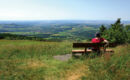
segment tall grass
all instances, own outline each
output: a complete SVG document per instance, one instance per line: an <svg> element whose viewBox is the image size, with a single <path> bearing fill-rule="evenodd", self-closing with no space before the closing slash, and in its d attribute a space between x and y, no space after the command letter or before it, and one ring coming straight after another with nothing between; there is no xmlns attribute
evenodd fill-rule
<svg viewBox="0 0 130 80"><path fill-rule="evenodd" d="M71 53L71 46L72 44L68 42L47 42L29 41L13 40L11 41L5 40L1 40L0 43L0 79L3 80L36 80L45 79L49 76L50 78L51 76L54 77L54 76L58 78L57 75L58 77L57 73L58 73L62 70L66 68L65 64L66 65L69 65L73 63L65 62L58 61L52 58L54 57L52 56L56 55L67 54Z"/></svg>
<svg viewBox="0 0 130 80"><path fill-rule="evenodd" d="M72 49L72 43L70 42L65 41L63 42L46 42L32 41L12 40L0 40L0 80L70 80L74 79L73 80L79 79L77 80L127 80L129 77L130 67L129 65L130 61L129 56L130 58L130 45L125 45L114 48L115 52L111 57L109 54L107 54L101 57L89 58L90 57L71 58L71 59L67 61L62 61L56 60L52 57L56 55L66 54L70 54Z"/></svg>
<svg viewBox="0 0 130 80"><path fill-rule="evenodd" d="M115 53L114 54L110 56L109 54L105 54L104 56L93 59L91 59L88 61L85 62L89 64L86 65L89 66L89 69L91 73L88 74L90 75L86 74L89 76L85 77L86 78L88 79L86 80L129 80L130 76L130 53L129 55L130 51L130 45L121 45L123 46L119 46L114 49L115 51ZM84 75L83 78L84 79Z"/></svg>

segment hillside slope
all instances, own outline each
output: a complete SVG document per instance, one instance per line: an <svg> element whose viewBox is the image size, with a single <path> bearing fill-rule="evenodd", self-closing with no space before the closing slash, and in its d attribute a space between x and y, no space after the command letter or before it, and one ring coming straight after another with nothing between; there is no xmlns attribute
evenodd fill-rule
<svg viewBox="0 0 130 80"><path fill-rule="evenodd" d="M15 40L0 40L0 80L78 80L76 79L81 80L106 80L126 80L129 78L130 70L130 46L129 44L125 45L117 46L119 47L114 48L115 52L112 56L106 54L101 57L97 57L93 58L89 57L71 58L71 59L67 61L62 61L56 60L52 57L56 55L66 54L70 54L72 49L72 42L43 42L35 41Z"/></svg>

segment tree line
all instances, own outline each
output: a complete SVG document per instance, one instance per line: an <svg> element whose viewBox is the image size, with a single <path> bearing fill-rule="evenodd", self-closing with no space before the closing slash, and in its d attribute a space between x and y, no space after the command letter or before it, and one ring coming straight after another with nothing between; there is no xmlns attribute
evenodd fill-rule
<svg viewBox="0 0 130 80"><path fill-rule="evenodd" d="M15 40L32 40L45 41L45 39L33 36L29 36L21 35L6 33L0 33L0 39Z"/></svg>
<svg viewBox="0 0 130 80"><path fill-rule="evenodd" d="M130 24L128 25L124 25L121 23L121 19L120 18L118 19L117 20L114 24L110 24L112 25L108 28L107 28L103 25L100 26L99 31L101 33L102 37L103 37L109 41L114 43L121 44L126 43L130 43Z"/></svg>

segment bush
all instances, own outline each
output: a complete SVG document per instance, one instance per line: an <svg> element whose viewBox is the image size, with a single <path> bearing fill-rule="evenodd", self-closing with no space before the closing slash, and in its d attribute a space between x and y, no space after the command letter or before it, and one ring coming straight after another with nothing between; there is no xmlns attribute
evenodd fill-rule
<svg viewBox="0 0 130 80"><path fill-rule="evenodd" d="M121 25L121 19L119 19L113 24L110 25L112 26L108 29L105 28L105 26L101 26L100 29L100 33L102 33L102 36L109 41L112 42L119 44L125 43L128 42L128 35L124 26L123 25L122 23Z"/></svg>

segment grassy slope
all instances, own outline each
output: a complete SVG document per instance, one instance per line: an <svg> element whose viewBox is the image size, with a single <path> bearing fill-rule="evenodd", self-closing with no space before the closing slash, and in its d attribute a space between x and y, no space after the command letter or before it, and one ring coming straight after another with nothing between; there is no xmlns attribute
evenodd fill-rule
<svg viewBox="0 0 130 80"><path fill-rule="evenodd" d="M18 41L0 40L0 79L3 80L49 80L74 80L78 79L87 80L85 79L91 80L96 79L101 80L101 79L105 80L105 79L109 80L116 79L122 79L126 80L129 76L128 77L129 71L129 66L130 58L129 60L130 55L129 54L130 52L128 48L130 47L130 45L126 46L126 45L122 47L122 46L115 48L115 53L111 58L109 55L105 55L105 57L99 57L91 59L82 57L78 59L73 59L73 58L68 61L65 62L56 60L54 59L53 58L54 55L65 54L71 53L72 47L72 43L70 42L48 42L28 41Z"/></svg>
<svg viewBox="0 0 130 80"><path fill-rule="evenodd" d="M82 79L84 80L88 79L89 80L128 80L130 76L130 53L129 55L130 51L130 45L128 44L126 45L116 46L118 47L114 48L115 53L111 56L108 54L103 55L102 57L98 57L94 59L91 59L87 61L86 62L88 67L89 65L89 69L90 73L88 74L86 70L86 75L89 75L86 77L87 76L82 76Z"/></svg>

